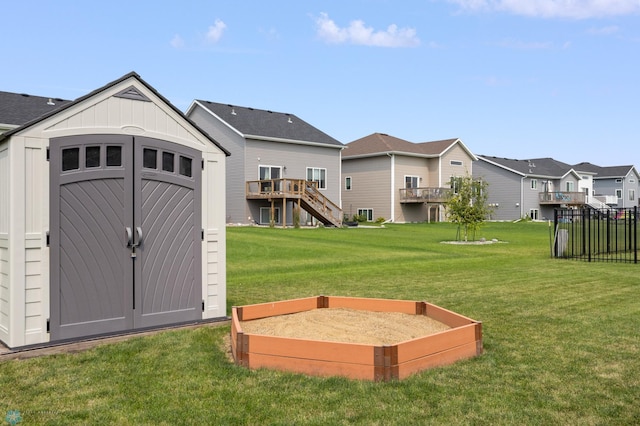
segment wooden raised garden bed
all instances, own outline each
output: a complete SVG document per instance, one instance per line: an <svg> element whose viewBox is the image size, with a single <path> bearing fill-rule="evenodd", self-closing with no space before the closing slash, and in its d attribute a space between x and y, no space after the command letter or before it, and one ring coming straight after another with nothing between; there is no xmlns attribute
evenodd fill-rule
<svg viewBox="0 0 640 426"><path fill-rule="evenodd" d="M462 359L474 357L482 353L482 323L426 302L380 299L323 296L313 297L242 306L232 308L231 351L236 364L253 369L268 368L320 376L342 376L354 379L381 381L398 380L428 368L450 364ZM292 314L323 308L343 308L375 312L398 312L413 315L423 315L445 324L449 329L389 345L377 345L293 338L243 332L242 322L264 318Z"/></svg>

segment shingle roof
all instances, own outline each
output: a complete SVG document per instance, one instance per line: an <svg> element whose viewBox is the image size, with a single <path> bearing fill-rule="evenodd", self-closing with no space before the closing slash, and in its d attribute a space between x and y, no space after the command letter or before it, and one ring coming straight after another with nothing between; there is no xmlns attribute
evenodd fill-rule
<svg viewBox="0 0 640 426"><path fill-rule="evenodd" d="M411 154L429 157L435 157L440 155L459 140L457 139L449 139L437 141L418 143L414 143L382 133L374 133L347 144L347 149L342 153L343 158L376 154L384 154L390 152Z"/></svg>
<svg viewBox="0 0 640 426"><path fill-rule="evenodd" d="M484 159L515 171L521 174L535 176L557 177L561 177L574 168L570 165L556 160L552 158L539 158L523 160L512 159L482 155L478 155L478 159Z"/></svg>
<svg viewBox="0 0 640 426"><path fill-rule="evenodd" d="M19 126L61 107L62 106L71 102L67 100L22 94L0 91L0 124L5 124Z"/></svg>
<svg viewBox="0 0 640 426"><path fill-rule="evenodd" d="M609 166L603 167L595 165L591 163L585 162L574 165L575 170L590 172L598 174L593 179L604 178L619 178L624 177L635 167L631 165L615 166Z"/></svg>
<svg viewBox="0 0 640 426"><path fill-rule="evenodd" d="M340 148L345 147L342 143L313 126L293 114L277 112L272 111L219 103L201 100L195 100L232 127L245 136L256 136L294 141L309 142L328 145L333 145Z"/></svg>
<svg viewBox="0 0 640 426"><path fill-rule="evenodd" d="M170 102L154 88L145 81L135 72L129 72L123 76L73 101L61 101L60 104L55 103L56 108L45 110L45 112L35 116L25 122L19 124L19 126L1 134L0 135L0 141L8 138L15 134L48 118L51 116L82 102L128 79L132 78L136 79L183 119L196 129L213 144L228 156L231 154L227 150ZM28 112L22 112L22 117L27 117L29 111L35 112L37 107L33 109L25 108ZM49 98L39 98L42 99L47 99L47 103Z"/></svg>

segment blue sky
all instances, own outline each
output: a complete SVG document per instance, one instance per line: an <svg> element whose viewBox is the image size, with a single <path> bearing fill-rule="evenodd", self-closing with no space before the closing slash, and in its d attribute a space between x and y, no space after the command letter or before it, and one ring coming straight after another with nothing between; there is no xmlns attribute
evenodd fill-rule
<svg viewBox="0 0 640 426"><path fill-rule="evenodd" d="M345 144L377 131L415 142L458 137L476 154L523 159L549 157L572 164L584 161L602 165L640 165L640 0L458 0L188 1L40 1L24 0L3 3L0 39L4 64L0 68L0 90L73 100L133 70L184 112L194 98L295 114Z"/></svg>

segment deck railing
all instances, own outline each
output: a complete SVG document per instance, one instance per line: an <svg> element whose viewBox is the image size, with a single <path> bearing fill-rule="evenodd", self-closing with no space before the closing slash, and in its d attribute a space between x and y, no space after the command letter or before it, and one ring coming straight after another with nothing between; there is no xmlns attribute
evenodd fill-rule
<svg viewBox="0 0 640 426"><path fill-rule="evenodd" d="M431 187L420 187L416 188L404 188L400 189L400 203L442 203L446 202L451 192L451 188Z"/></svg>
<svg viewBox="0 0 640 426"><path fill-rule="evenodd" d="M249 199L299 199L307 211L319 220L326 224L330 224L336 226L340 226L342 222L342 209L323 194L318 188L317 182L300 179L275 179L251 181L246 181L246 197Z"/></svg>
<svg viewBox="0 0 640 426"><path fill-rule="evenodd" d="M574 192L555 191L551 192L539 192L539 203L547 205L584 205L586 202L585 192Z"/></svg>

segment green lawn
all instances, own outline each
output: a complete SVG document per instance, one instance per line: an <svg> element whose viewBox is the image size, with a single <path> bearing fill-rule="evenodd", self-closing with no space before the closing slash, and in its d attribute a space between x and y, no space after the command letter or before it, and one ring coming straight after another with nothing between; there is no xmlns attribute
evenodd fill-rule
<svg viewBox="0 0 640 426"><path fill-rule="evenodd" d="M640 265L584 262L551 259L547 223L488 223L477 235L505 242L481 246L441 245L440 241L454 239L457 229L449 224L389 225L382 229L302 229L228 228L227 306L318 295L377 297L428 301L483 322L485 353L480 357L421 373L399 382L377 383L353 381L341 378L320 378L263 370L253 372L229 363L221 345L230 327L172 331L98 347L88 352L0 362L0 421L9 410L20 410L23 424L381 424L555 424L559 425L640 424Z"/></svg>

